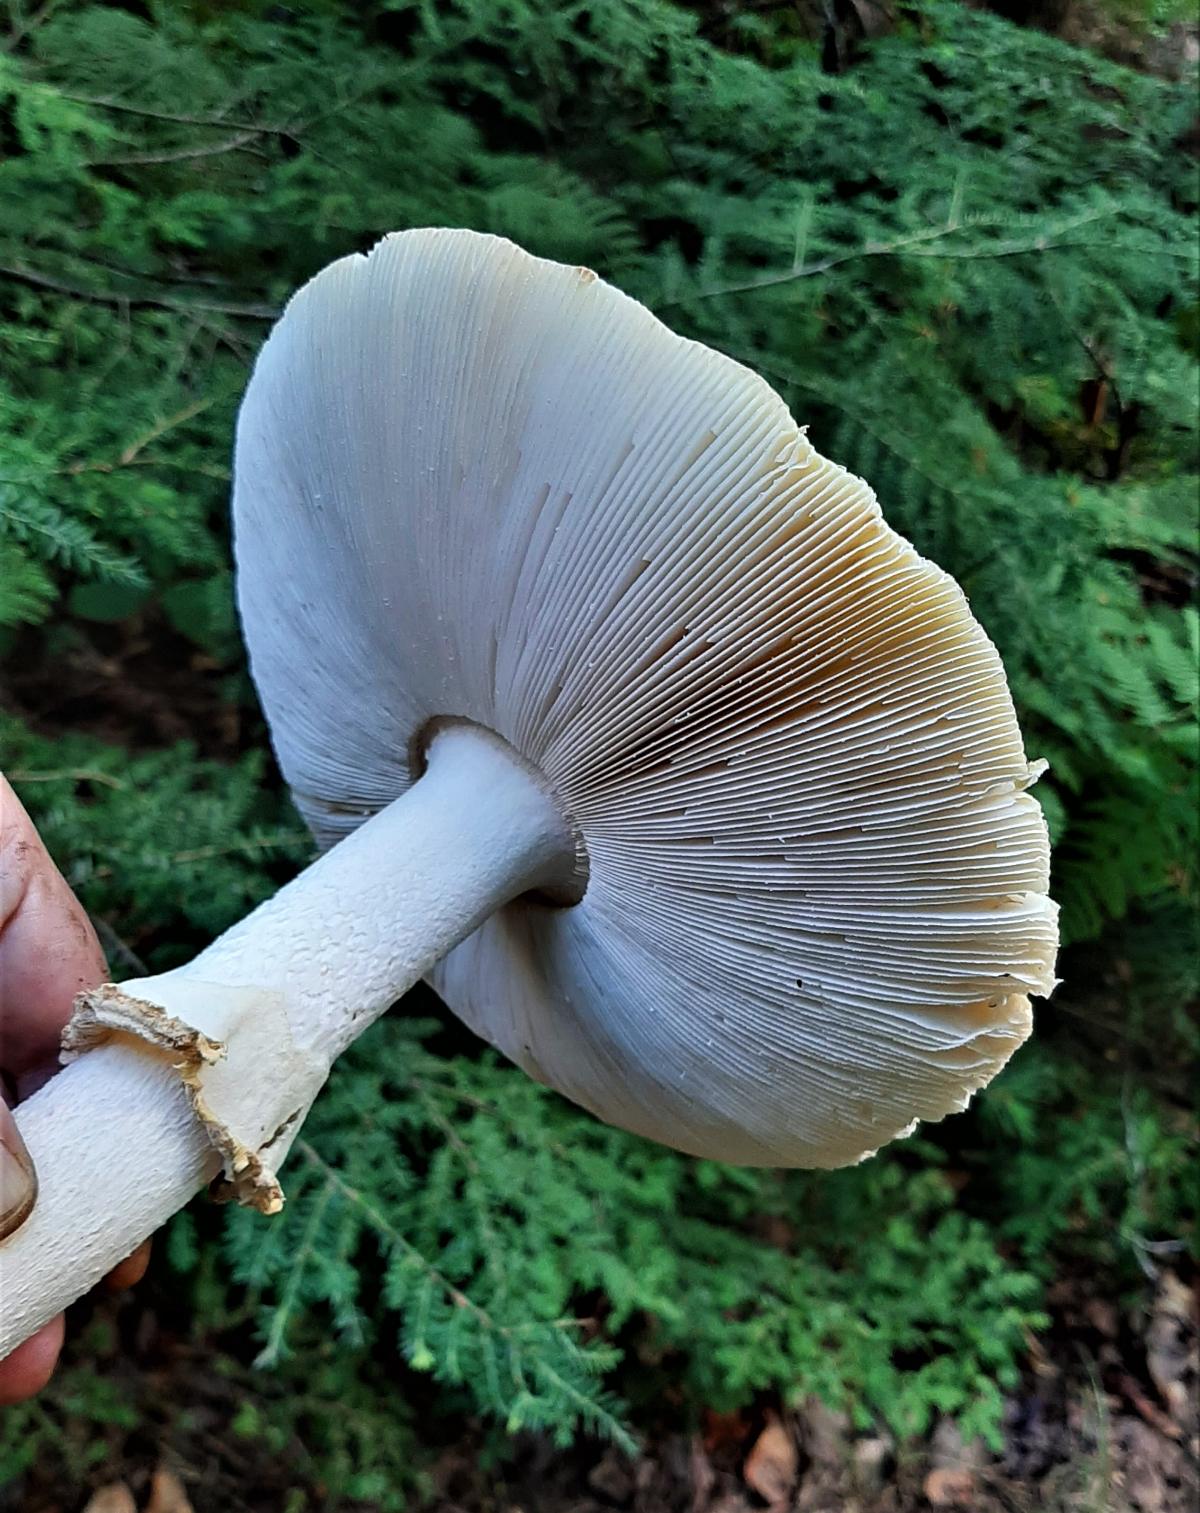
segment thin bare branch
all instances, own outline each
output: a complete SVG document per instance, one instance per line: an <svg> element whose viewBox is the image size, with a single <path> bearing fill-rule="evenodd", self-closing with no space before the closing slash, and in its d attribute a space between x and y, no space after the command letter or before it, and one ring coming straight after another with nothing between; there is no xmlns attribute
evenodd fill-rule
<svg viewBox="0 0 1200 1513"><path fill-rule="evenodd" d="M798 260L790 269L761 275L741 283L694 291L692 298L705 299L757 291L823 275L849 263L880 257L925 257L952 260L993 259L1048 251L1077 244L1056 239L1113 214L1109 209L1087 212L1048 232L1023 240L1014 239L962 248L947 248L936 244L972 228L970 224L952 220L943 225L929 227L885 243L870 242L859 248L829 257L805 266ZM660 302L659 309L684 303L685 295Z"/></svg>
<svg viewBox="0 0 1200 1513"><path fill-rule="evenodd" d="M123 789L126 785L123 781L98 769L86 768L62 768L50 770L38 770L10 769L7 774L10 782L31 784L66 780L94 782L113 789Z"/></svg>
<svg viewBox="0 0 1200 1513"><path fill-rule="evenodd" d="M0 277L82 301L124 308L160 308L174 311L211 313L258 320L275 320L281 312L277 307L264 304L238 304L197 300L179 300L148 292L128 293L82 288L25 265L0 265Z"/></svg>
<svg viewBox="0 0 1200 1513"><path fill-rule="evenodd" d="M303 837L299 830L280 830L264 836L248 837L226 844L210 845L167 853L155 853L155 860L165 864L176 865L207 861L226 856L245 855L282 848ZM117 870L113 865L105 864L85 870L86 879L102 879L113 876Z"/></svg>
<svg viewBox="0 0 1200 1513"><path fill-rule="evenodd" d="M169 432L210 408L215 401L215 397L210 396L193 401L172 414L158 421L140 437L126 447L119 456L117 466L130 465L145 447Z"/></svg>
<svg viewBox="0 0 1200 1513"><path fill-rule="evenodd" d="M41 7L26 18L16 17L2 51L10 53L15 51L22 41L45 22L63 0L46 0Z"/></svg>
<svg viewBox="0 0 1200 1513"><path fill-rule="evenodd" d="M115 956L127 967L139 976L150 976L149 967L132 947L122 938L108 921L101 916L93 914L89 916L99 938L106 957L111 965Z"/></svg>
<svg viewBox="0 0 1200 1513"><path fill-rule="evenodd" d="M154 165L193 160L222 155L238 151L245 151L261 157L267 155L248 145L263 133L251 128L219 142L201 146L194 145L155 152L135 153L120 157L87 160L84 166L91 168L104 168Z"/></svg>
<svg viewBox="0 0 1200 1513"><path fill-rule="evenodd" d="M64 98L83 105L165 122L227 131L231 129L259 135L268 135L295 140L293 128L222 117L208 117L164 111L136 105L123 101L80 94L68 91L59 91Z"/></svg>

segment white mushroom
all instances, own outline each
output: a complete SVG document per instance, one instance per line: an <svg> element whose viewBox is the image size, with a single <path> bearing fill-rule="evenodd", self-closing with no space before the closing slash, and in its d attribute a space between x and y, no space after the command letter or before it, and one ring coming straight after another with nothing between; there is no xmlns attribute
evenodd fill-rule
<svg viewBox="0 0 1200 1513"><path fill-rule="evenodd" d="M73 1064L17 1112L42 1180L35 1216L0 1249L0 1354L86 1288L218 1171L242 1198L270 1211L282 1201L275 1170L338 1053L423 975L469 1025L530 1073L610 1122L695 1154L744 1163L828 1168L856 1161L914 1125L962 1108L1030 1032L1029 994L1051 990L1056 939L1045 830L999 659L955 583L888 528L868 485L815 453L775 393L746 367L670 331L644 308L586 271L534 259L508 242L460 230L402 232L325 270L294 298L260 355L238 422L234 508L240 606L253 668L284 774L325 855L181 970L85 996L65 1037Z"/></svg>

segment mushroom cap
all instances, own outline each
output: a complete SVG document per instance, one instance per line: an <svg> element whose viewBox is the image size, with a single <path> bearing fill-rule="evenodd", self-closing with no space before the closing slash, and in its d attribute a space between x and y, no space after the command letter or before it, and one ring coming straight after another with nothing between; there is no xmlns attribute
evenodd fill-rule
<svg viewBox="0 0 1200 1513"><path fill-rule="evenodd" d="M260 354L239 418L234 505L240 605L253 667L285 778L320 844L328 846L407 789L414 740L437 717L470 719L500 734L550 782L585 839L590 867L585 897L571 908L524 897L499 910L437 967L433 984L467 1024L528 1072L610 1122L688 1152L744 1164L831 1167L855 1162L915 1124L961 1109L1031 1032L1030 994L1052 989L1057 910L1047 897L1049 846L1000 660L955 583L886 525L869 485L816 453L773 389L740 363L679 335L592 272L535 258L499 237L438 228L400 233L328 267L296 295Z"/></svg>

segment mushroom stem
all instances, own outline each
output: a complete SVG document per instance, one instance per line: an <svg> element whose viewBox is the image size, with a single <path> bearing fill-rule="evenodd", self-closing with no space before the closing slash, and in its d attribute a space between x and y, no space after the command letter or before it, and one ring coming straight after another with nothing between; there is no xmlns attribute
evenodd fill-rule
<svg viewBox="0 0 1200 1513"><path fill-rule="evenodd" d="M84 1292L221 1170L236 1197L271 1212L283 1201L272 1168L282 1159L337 1055L495 909L528 890L553 885L575 862L574 836L553 798L503 742L472 726L451 725L430 745L427 773L400 798L360 827L187 965L172 972L83 995L64 1035L64 1058L78 1058L15 1111L38 1171L41 1188L32 1215L0 1248L0 1358Z"/></svg>

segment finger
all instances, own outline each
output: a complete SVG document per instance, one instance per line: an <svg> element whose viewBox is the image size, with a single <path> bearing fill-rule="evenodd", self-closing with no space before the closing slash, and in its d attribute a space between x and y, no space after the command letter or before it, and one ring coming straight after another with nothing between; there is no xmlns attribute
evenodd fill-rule
<svg viewBox="0 0 1200 1513"><path fill-rule="evenodd" d="M134 1286L141 1281L147 1269L151 1253L151 1241L145 1241L128 1257L111 1271L105 1279L104 1285L107 1290L117 1292Z"/></svg>
<svg viewBox="0 0 1200 1513"><path fill-rule="evenodd" d="M53 1372L63 1342L64 1322L61 1314L32 1336L0 1363L0 1406L7 1406L21 1401L40 1391L49 1380Z"/></svg>
<svg viewBox="0 0 1200 1513"><path fill-rule="evenodd" d="M5 1239L24 1223L33 1207L37 1191L37 1180L32 1161L19 1130L7 1106L0 1099L0 1240Z"/></svg>
<svg viewBox="0 0 1200 1513"><path fill-rule="evenodd" d="M0 777L0 1066L16 1077L57 1056L59 1035L77 993L106 980L107 970L102 950L86 914L50 858L26 812L6 780Z"/></svg>

